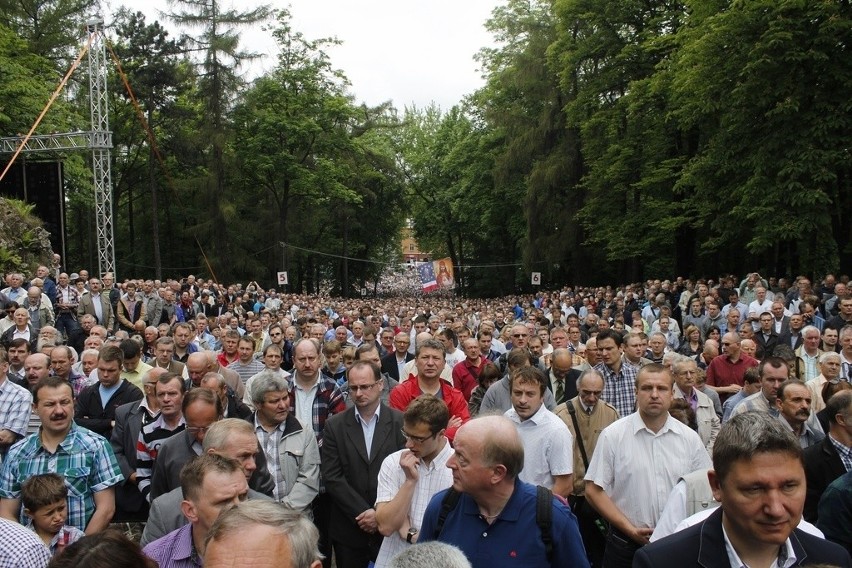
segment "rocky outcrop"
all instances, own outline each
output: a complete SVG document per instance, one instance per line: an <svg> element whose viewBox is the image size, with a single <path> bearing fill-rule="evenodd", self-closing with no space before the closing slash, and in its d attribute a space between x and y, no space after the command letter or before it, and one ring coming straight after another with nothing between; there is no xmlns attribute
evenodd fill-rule
<svg viewBox="0 0 852 568"><path fill-rule="evenodd" d="M33 214L34 206L19 200L0 197L0 273L6 273L12 271L17 271L27 274L34 274L40 264L50 266L52 259L52 249L48 232L43 227L43 222Z"/></svg>

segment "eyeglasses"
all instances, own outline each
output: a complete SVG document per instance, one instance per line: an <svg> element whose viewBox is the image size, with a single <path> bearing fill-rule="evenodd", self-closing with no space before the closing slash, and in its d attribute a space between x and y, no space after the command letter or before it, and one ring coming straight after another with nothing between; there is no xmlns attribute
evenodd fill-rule
<svg viewBox="0 0 852 568"><path fill-rule="evenodd" d="M279 337L283 334L279 333L271 333L270 336L273 337Z"/></svg>
<svg viewBox="0 0 852 568"><path fill-rule="evenodd" d="M407 433L404 429L400 430L406 440L416 443L420 444L436 436L437 433L432 434L429 436L424 437L411 435Z"/></svg>
<svg viewBox="0 0 852 568"><path fill-rule="evenodd" d="M528 337L528 334L513 334L512 337L517 338L521 338Z"/></svg>
<svg viewBox="0 0 852 568"><path fill-rule="evenodd" d="M196 435L200 433L205 433L210 430L211 426L207 426L209 427L186 427L185 430L188 433L192 435Z"/></svg>
<svg viewBox="0 0 852 568"><path fill-rule="evenodd" d="M377 385L379 382L379 380L368 385L350 385L349 388L350 392L358 393L360 391L366 392L370 390Z"/></svg>

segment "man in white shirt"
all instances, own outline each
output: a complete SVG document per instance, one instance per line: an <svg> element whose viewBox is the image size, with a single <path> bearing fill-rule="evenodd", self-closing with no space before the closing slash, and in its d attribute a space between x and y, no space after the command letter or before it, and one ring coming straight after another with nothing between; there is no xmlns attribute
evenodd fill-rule
<svg viewBox="0 0 852 568"><path fill-rule="evenodd" d="M413 401L406 410L403 417L404 426L403 433L406 439L405 449L397 451L384 459L379 472L375 514L379 532L385 537L375 564L376 568L385 568L395 556L417 542L424 513L432 497L440 491L452 485L452 471L446 467L447 461L454 452L445 435L446 428L449 420L449 410L443 401L431 395L422 395Z"/></svg>
<svg viewBox="0 0 852 568"><path fill-rule="evenodd" d="M604 565L610 568L630 568L636 551L648 542L673 487L682 476L698 469L711 467L710 459L698 434L670 416L668 412L672 399L673 379L669 370L659 364L648 364L640 370L636 380L636 398L638 410L607 427L600 436L586 476L586 498L611 525L604 556Z"/></svg>
<svg viewBox="0 0 852 568"><path fill-rule="evenodd" d="M573 438L568 428L562 420L544 406L544 395L547 389L548 378L545 373L536 367L524 367L512 376L510 390L512 407L504 413L516 426L524 447L524 466L519 476L521 480L534 485L541 485L551 489L553 493L567 498L573 491Z"/></svg>

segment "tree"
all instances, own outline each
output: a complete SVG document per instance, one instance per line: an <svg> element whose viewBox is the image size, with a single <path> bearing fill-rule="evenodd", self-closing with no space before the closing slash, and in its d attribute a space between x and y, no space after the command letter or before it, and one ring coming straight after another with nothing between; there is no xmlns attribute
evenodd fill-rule
<svg viewBox="0 0 852 568"><path fill-rule="evenodd" d="M266 20L270 14L269 6L262 5L250 10L223 9L220 0L171 0L170 4L175 10L167 15L179 25L200 29L200 35L186 37L191 48L203 54L203 59L199 64L198 94L203 104L203 119L200 125L201 139L209 146L207 172L195 179L194 185L204 193L202 199L207 205L207 216L198 226L211 245L210 256L222 269L221 277L229 276L228 261L230 257L228 225L233 208L226 198L230 193L228 145L232 131L229 119L233 99L244 83L236 72L243 63L257 56L240 49L238 29L258 24Z"/></svg>
<svg viewBox="0 0 852 568"><path fill-rule="evenodd" d="M26 40L31 51L54 62L57 70L64 72L73 55L79 50L81 38L85 37L86 18L93 15L98 4L97 0L0 0L0 23L15 31L21 38Z"/></svg>

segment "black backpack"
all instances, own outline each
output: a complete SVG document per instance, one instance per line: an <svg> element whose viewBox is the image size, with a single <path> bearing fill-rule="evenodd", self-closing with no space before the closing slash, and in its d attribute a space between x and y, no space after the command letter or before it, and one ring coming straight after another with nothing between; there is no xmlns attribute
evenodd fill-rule
<svg viewBox="0 0 852 568"><path fill-rule="evenodd" d="M550 490L541 486L537 486L536 505L536 523L539 527L542 541L544 545L548 562L552 561L553 549L552 526L552 503L554 496ZM441 507L435 528L433 539L438 540L448 515L457 506L461 493L450 487L441 502Z"/></svg>

